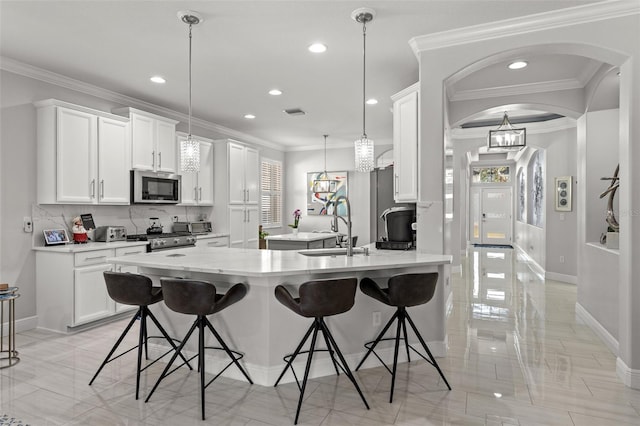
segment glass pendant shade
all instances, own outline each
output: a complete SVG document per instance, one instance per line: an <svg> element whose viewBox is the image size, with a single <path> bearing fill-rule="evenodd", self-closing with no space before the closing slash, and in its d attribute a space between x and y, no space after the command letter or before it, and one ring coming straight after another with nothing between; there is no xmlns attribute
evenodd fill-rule
<svg viewBox="0 0 640 426"><path fill-rule="evenodd" d="M374 141L370 139L363 135L361 138L355 141L355 161L356 171L361 172L370 172L374 170Z"/></svg>
<svg viewBox="0 0 640 426"><path fill-rule="evenodd" d="M196 140L195 140L190 136L185 140L181 141L180 147L181 151L180 153L181 163L181 171L186 172L198 172L200 167L200 143Z"/></svg>
<svg viewBox="0 0 640 426"><path fill-rule="evenodd" d="M502 122L498 128L489 132L488 139L488 148L515 150L519 150L526 146L526 128L514 128L509 121L507 114L505 114Z"/></svg>

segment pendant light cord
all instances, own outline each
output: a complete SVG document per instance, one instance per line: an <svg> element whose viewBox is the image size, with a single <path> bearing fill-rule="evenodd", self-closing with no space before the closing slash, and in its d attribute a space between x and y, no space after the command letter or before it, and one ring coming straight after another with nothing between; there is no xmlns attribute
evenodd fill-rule
<svg viewBox="0 0 640 426"><path fill-rule="evenodd" d="M189 108L188 137L189 141L192 137L191 128L192 104L192 25L190 22L189 27Z"/></svg>
<svg viewBox="0 0 640 426"><path fill-rule="evenodd" d="M363 108L363 139L367 139L366 130L366 20L363 20L363 100L362 104Z"/></svg>

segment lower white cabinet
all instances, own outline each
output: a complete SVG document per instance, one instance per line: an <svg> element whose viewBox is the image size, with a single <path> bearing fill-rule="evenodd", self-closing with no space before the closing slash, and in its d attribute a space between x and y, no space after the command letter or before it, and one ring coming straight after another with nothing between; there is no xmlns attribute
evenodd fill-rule
<svg viewBox="0 0 640 426"><path fill-rule="evenodd" d="M196 247L229 247L229 237L225 236L198 236L196 243Z"/></svg>
<svg viewBox="0 0 640 426"><path fill-rule="evenodd" d="M234 248L258 248L258 243L259 237L258 233L259 219L259 211L257 206L229 205L229 247Z"/></svg>
<svg viewBox="0 0 640 426"><path fill-rule="evenodd" d="M38 320L38 327L67 333L72 328L110 317L124 311L138 309L134 306L116 304L108 294L103 274L106 271L117 270L114 265L107 263L106 258L143 253L147 250L145 245L120 248L88 250L80 252L64 251L43 248L36 251L36 297ZM123 272L137 272L137 267L124 268L116 267Z"/></svg>

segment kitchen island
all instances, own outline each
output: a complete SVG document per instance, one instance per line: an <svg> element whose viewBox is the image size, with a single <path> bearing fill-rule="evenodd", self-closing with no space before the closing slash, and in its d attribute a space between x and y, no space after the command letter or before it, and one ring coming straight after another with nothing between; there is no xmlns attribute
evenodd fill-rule
<svg viewBox="0 0 640 426"><path fill-rule="evenodd" d="M267 242L267 248L273 250L291 250L314 249L336 247L337 237L341 235L337 233L315 232L299 232L297 233L293 233L269 236L264 237Z"/></svg>
<svg viewBox="0 0 640 426"><path fill-rule="evenodd" d="M429 303L410 309L411 314L435 356L444 356L446 352L445 316L447 299L450 293L448 269L452 257L446 255L437 255L408 251L395 251L370 249L370 255L358 254L352 256L307 256L295 251L262 250L207 247L194 247L121 257L108 258L108 262L120 265L137 266L139 272L149 276L158 284L160 278L168 276L206 280L214 283L221 293L236 283L246 283L249 291L244 299L212 317L212 321L229 345L246 354L242 361L256 384L272 386L284 365L282 357L292 351L312 321L298 316L278 302L274 296L274 288L280 284L286 285L296 295L298 285L310 280L343 277L374 278L384 285L389 276L403 273L438 272L439 278L435 295ZM355 366L365 354L363 344L374 337L395 310L363 295L358 289L354 306L349 312L328 318L327 322L351 367ZM186 333L194 318L172 312L162 303L151 307L173 337L182 338ZM326 353L319 353L311 371L312 378L336 373ZM213 371L225 361L221 355L212 350L206 366ZM233 367L224 372L229 377L241 379L240 373ZM384 360L393 352L389 346L378 351ZM378 366L377 360L371 356L364 367ZM304 369L304 356L293 365ZM197 338L186 346L193 353ZM379 311L382 324L373 324ZM283 381L293 381L293 376L288 372Z"/></svg>

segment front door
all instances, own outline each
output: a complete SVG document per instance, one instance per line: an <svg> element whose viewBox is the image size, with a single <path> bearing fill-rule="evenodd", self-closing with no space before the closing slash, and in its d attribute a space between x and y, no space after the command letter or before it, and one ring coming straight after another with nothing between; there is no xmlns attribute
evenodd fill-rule
<svg viewBox="0 0 640 426"><path fill-rule="evenodd" d="M494 188L472 187L471 192L471 227L470 234L472 243L479 244L510 245L512 237L512 197L511 188Z"/></svg>

